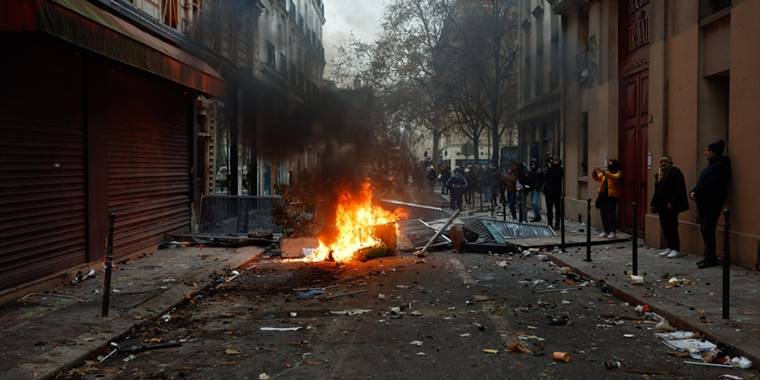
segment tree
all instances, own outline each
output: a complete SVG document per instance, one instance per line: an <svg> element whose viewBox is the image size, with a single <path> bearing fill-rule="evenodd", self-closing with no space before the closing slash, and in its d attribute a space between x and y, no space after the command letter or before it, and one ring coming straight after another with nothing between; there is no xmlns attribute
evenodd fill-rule
<svg viewBox="0 0 760 380"><path fill-rule="evenodd" d="M441 51L436 54L443 82L449 85L449 98L460 112L466 112L469 119L484 123L490 134L493 148L492 163L498 166L500 153L499 149L501 138L506 130L514 127L514 123L517 113L517 76L518 54L517 23L518 19L516 6L509 0L458 0L451 11L444 30L444 42L440 46ZM474 131L471 126L467 130Z"/></svg>

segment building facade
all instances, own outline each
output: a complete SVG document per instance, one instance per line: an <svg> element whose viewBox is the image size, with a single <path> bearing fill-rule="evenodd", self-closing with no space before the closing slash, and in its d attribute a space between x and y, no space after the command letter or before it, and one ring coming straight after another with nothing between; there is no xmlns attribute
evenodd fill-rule
<svg viewBox="0 0 760 380"><path fill-rule="evenodd" d="M754 158L751 145L745 142L757 139L760 116L752 109L760 98L760 79L755 69L760 63L760 27L756 21L760 15L760 0L653 1L645 0L621 0L577 1L551 1L554 11L562 16L561 45L563 67L562 76L562 126L567 170L566 187L566 215L572 217L585 213L586 199L594 199L597 185L588 179L591 168L603 166L608 158L620 158L625 182L619 212L620 228L633 232L633 201L640 206L639 232L651 246L661 246L662 239L657 215L649 214L648 202L653 192L657 163L662 155L670 155L683 172L689 189L693 187L701 171L707 164L702 152L709 143L722 139L728 143L726 151L733 163L733 177L726 206L732 210L731 227L732 260L747 267L756 267L760 259L760 221L757 212L758 202L753 193L760 179L752 165ZM681 214L679 227L685 252L701 255L703 248L699 228L696 207L693 203L690 210ZM719 228L719 241L724 237Z"/></svg>
<svg viewBox="0 0 760 380"><path fill-rule="evenodd" d="M560 52L559 48L560 30L560 16L552 12L551 5L547 0L520 0L519 7L520 35L519 106L518 129L520 151L519 156L523 163L533 159L543 162L546 158L559 156L561 147L559 138L560 134Z"/></svg>

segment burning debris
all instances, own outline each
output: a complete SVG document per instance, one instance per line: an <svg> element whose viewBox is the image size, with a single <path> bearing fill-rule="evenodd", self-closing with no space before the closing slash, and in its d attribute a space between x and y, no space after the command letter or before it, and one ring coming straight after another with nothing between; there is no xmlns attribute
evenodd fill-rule
<svg viewBox="0 0 760 380"><path fill-rule="evenodd" d="M344 191L339 194L336 206L334 227L336 232L332 237L325 234L319 237L319 247L306 257L302 261L313 262L329 260L340 262L355 260L363 261L374 258L386 256L391 252L395 252L396 242L396 222L407 216L404 210L389 211L373 204L372 184L366 181L362 184L359 192Z"/></svg>

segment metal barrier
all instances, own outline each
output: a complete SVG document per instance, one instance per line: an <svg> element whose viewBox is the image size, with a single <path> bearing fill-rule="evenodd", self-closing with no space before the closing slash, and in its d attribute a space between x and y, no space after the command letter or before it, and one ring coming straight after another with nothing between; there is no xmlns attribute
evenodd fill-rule
<svg viewBox="0 0 760 380"><path fill-rule="evenodd" d="M383 199L378 201L385 209L402 209L407 211L408 215L407 219L419 219L425 221L430 221L449 218L451 214L444 209L428 206L392 200Z"/></svg>
<svg viewBox="0 0 760 380"><path fill-rule="evenodd" d="M246 196L214 195L203 197L201 207L199 233L217 235L235 235L246 234L254 228L261 228L270 229L275 233L282 233L282 228L274 223L272 213L274 207L283 201L280 197L272 196Z"/></svg>

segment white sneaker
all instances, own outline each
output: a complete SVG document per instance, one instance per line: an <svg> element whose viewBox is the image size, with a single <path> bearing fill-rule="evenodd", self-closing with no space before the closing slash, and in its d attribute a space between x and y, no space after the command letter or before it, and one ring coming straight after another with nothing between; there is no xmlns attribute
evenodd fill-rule
<svg viewBox="0 0 760 380"><path fill-rule="evenodd" d="M607 237L607 233L605 232L603 232L597 236L600 238L605 238Z"/></svg>
<svg viewBox="0 0 760 380"><path fill-rule="evenodd" d="M663 252L659 253L659 256L664 257L668 256L671 252L671 249L667 248L669 249L664 250Z"/></svg>
<svg viewBox="0 0 760 380"><path fill-rule="evenodd" d="M607 235L608 240L609 239L616 239L616 233L614 232L612 232Z"/></svg>
<svg viewBox="0 0 760 380"><path fill-rule="evenodd" d="M675 250L672 250L667 256L667 258L671 259L673 258L677 258L681 256L682 255L679 251Z"/></svg>

